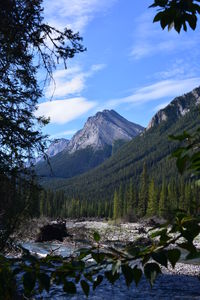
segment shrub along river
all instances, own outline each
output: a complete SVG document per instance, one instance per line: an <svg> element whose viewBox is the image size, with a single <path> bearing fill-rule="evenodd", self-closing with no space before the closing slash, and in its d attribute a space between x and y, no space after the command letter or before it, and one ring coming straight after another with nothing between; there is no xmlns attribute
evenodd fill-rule
<svg viewBox="0 0 200 300"><path fill-rule="evenodd" d="M199 278L200 270L200 265L198 260L186 264L183 260L184 252L181 261L177 264L175 269L169 268L171 269L162 268L163 274L159 275L152 289L144 276L137 287L133 282L128 290L123 277L120 277L118 281L112 286L105 278L100 286L96 288L95 292L91 291L88 299L83 293L81 287L78 287L78 293L74 296L66 295L60 286L52 286L50 293L42 292L44 293L31 299L70 299L75 300L85 299L98 300L137 299L142 299L146 300L155 299L200 299L200 282ZM104 222L70 222L66 224L69 231L75 237L77 231L79 238L84 234L87 236L93 230L98 230L106 241L118 242L121 241L134 239L146 236L146 234L140 230L141 225L137 223L133 224L122 224L119 226L114 226ZM77 245L77 241L75 243L70 243L66 241L62 243L54 242L48 242L38 243L31 241L22 242L23 247L36 254L41 257L43 257L52 252L57 255L68 256L73 253Z"/></svg>

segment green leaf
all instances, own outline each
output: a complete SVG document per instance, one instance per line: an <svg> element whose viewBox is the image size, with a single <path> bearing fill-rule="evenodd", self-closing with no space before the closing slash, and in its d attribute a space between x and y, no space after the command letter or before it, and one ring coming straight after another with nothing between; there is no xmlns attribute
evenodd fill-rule
<svg viewBox="0 0 200 300"><path fill-rule="evenodd" d="M86 296L88 297L90 289L90 287L88 283L84 280L81 280L81 283L80 281L82 289Z"/></svg>
<svg viewBox="0 0 200 300"><path fill-rule="evenodd" d="M174 22L172 22L168 24L168 31L169 31L173 30L171 29L174 28Z"/></svg>
<svg viewBox="0 0 200 300"><path fill-rule="evenodd" d="M112 268L112 273L114 276L115 273L119 273L121 265L121 261L119 260L116 261L118 262L113 263Z"/></svg>
<svg viewBox="0 0 200 300"><path fill-rule="evenodd" d="M185 225L189 222L194 222L195 220L195 218L191 216L183 216L182 221L181 219L181 224L184 225ZM189 226L190 228L190 225Z"/></svg>
<svg viewBox="0 0 200 300"><path fill-rule="evenodd" d="M167 250L167 255L168 259L170 262L173 268L174 268L177 262L180 258L181 254L180 250L176 249L170 249L172 250Z"/></svg>
<svg viewBox="0 0 200 300"><path fill-rule="evenodd" d="M118 274L120 273L115 273L113 276L112 271L106 271L105 274L105 276L110 283L113 284L114 284L116 280L118 280L120 275Z"/></svg>
<svg viewBox="0 0 200 300"><path fill-rule="evenodd" d="M174 27L177 32L180 33L182 26L182 22L181 18L178 18L174 19Z"/></svg>
<svg viewBox="0 0 200 300"><path fill-rule="evenodd" d="M183 227L186 229L182 232L182 236L186 238L189 243L192 243L194 239L200 232L200 227L196 221L192 222L185 222L183 225Z"/></svg>
<svg viewBox="0 0 200 300"><path fill-rule="evenodd" d="M136 267L138 266L134 267L133 271L132 269L133 274L133 278L135 282L136 286L137 286L141 279L142 275L142 270L138 268Z"/></svg>
<svg viewBox="0 0 200 300"><path fill-rule="evenodd" d="M193 243L186 242L184 243L179 243L178 246L183 249L185 249L190 252L191 252L191 253L196 251L196 249L194 245L193 244Z"/></svg>
<svg viewBox="0 0 200 300"><path fill-rule="evenodd" d="M98 232L94 232L93 236L94 240L98 243L99 242L101 238Z"/></svg>
<svg viewBox="0 0 200 300"><path fill-rule="evenodd" d="M135 256L137 256L140 252L140 248L135 246L136 245L130 245L125 248L125 249L127 253L134 257Z"/></svg>
<svg viewBox="0 0 200 300"><path fill-rule="evenodd" d="M93 290L95 290L97 286L99 286L103 280L103 276L102 275L98 275L94 282L93 286Z"/></svg>
<svg viewBox="0 0 200 300"><path fill-rule="evenodd" d="M163 12L158 12L160 13L157 13L153 20L154 23L160 21L163 15Z"/></svg>
<svg viewBox="0 0 200 300"><path fill-rule="evenodd" d="M160 21L161 26L164 31L165 27L169 24L169 21L168 16L166 16L164 15Z"/></svg>
<svg viewBox="0 0 200 300"><path fill-rule="evenodd" d="M185 17L186 21L189 23L190 27L194 30L196 29L197 22L197 18L196 15L192 14L186 14Z"/></svg>
<svg viewBox="0 0 200 300"><path fill-rule="evenodd" d="M125 264L126 265L122 265L122 272L125 278L126 283L128 287L129 287L132 282L134 278L133 273L133 269L129 266Z"/></svg>
<svg viewBox="0 0 200 300"><path fill-rule="evenodd" d="M76 285L71 281L65 281L63 288L64 292L68 293L69 294L76 294L77 290L76 289Z"/></svg>
<svg viewBox="0 0 200 300"><path fill-rule="evenodd" d="M100 263L104 260L105 256L105 254L103 253L96 253L94 252L91 254L93 259L98 263Z"/></svg>
<svg viewBox="0 0 200 300"><path fill-rule="evenodd" d="M163 231L163 232L160 236L160 244L163 245L168 241L170 240L170 238L168 234L167 235L167 231Z"/></svg>
<svg viewBox="0 0 200 300"><path fill-rule="evenodd" d="M38 276L38 277L40 288L41 289L43 290L44 289L48 292L49 292L50 286L50 279L48 275L44 273L40 273Z"/></svg>
<svg viewBox="0 0 200 300"><path fill-rule="evenodd" d="M23 283L25 291L26 294L30 295L33 290L35 286L36 281L36 277L35 272L29 272L31 271L27 272L23 275Z"/></svg>
<svg viewBox="0 0 200 300"><path fill-rule="evenodd" d="M153 238L164 235L166 235L167 231L167 229L161 229L163 230L156 231L151 234L150 237Z"/></svg>
<svg viewBox="0 0 200 300"><path fill-rule="evenodd" d="M144 273L146 277L149 281L151 285L151 287L154 283L156 279L156 278L161 271L159 265L155 263L149 263L145 265L144 269Z"/></svg>
<svg viewBox="0 0 200 300"><path fill-rule="evenodd" d="M149 8L154 7L160 6L161 7L165 7L167 5L168 1L169 0L154 0L154 3L153 4L149 6Z"/></svg>
<svg viewBox="0 0 200 300"><path fill-rule="evenodd" d="M156 252L152 253L152 257L155 261L164 266L167 267L168 262L167 257L164 251L160 252L162 251L158 252Z"/></svg>

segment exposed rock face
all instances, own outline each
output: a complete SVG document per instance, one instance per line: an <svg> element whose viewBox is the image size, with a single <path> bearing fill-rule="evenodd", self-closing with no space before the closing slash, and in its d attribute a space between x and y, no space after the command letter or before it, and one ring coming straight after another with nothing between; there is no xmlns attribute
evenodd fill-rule
<svg viewBox="0 0 200 300"><path fill-rule="evenodd" d="M48 157L52 157L63 151L65 151L70 154L74 153L78 150L85 149L89 146L94 150L102 150L106 146L112 146L115 141L128 141L130 140L144 131L143 127L137 124L132 123L121 116L113 110L105 110L102 112L98 112L94 117L89 117L82 130L80 130L73 136L71 140L63 139L57 139L51 143L46 153ZM44 161L40 158L36 160L36 163Z"/></svg>
<svg viewBox="0 0 200 300"><path fill-rule="evenodd" d="M70 141L66 139L62 138L63 139L57 139L52 142L49 147L47 151L47 155L50 157L54 156L60 152L67 148Z"/></svg>
<svg viewBox="0 0 200 300"><path fill-rule="evenodd" d="M191 108L192 107L200 104L200 87L197 88L193 90L193 91L183 95L184 96L177 97L168 105L163 109L157 112L151 120L147 128L147 130L153 127L154 126L158 125L162 122L168 120L168 118L179 118L189 112Z"/></svg>
<svg viewBox="0 0 200 300"><path fill-rule="evenodd" d="M113 110L104 110L103 112L99 112L94 116L89 118L85 124L83 129L77 132L73 137L69 143L68 148L68 152L72 153L78 150L88 148L86 147L90 146L95 150L103 149L107 145L112 145L115 140L124 140L128 141L142 132L144 129L143 127L137 124L130 122L121 116Z"/></svg>
<svg viewBox="0 0 200 300"><path fill-rule="evenodd" d="M47 152L46 153L48 157L52 157L61 152L65 149L67 149L69 142L69 140L62 138L60 139L56 139L52 142L48 148ZM39 157L35 159L35 162L36 164L44 161L44 158L43 157Z"/></svg>
<svg viewBox="0 0 200 300"><path fill-rule="evenodd" d="M167 115L166 115L164 110L161 110L157 112L154 116L149 123L147 127L147 130L155 126L156 125L160 124L162 121L166 121L167 119Z"/></svg>

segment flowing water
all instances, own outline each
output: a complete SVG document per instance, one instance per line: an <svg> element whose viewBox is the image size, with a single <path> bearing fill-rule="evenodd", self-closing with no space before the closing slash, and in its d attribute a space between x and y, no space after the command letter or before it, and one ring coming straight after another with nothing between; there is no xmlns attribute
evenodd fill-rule
<svg viewBox="0 0 200 300"><path fill-rule="evenodd" d="M48 295L45 291L42 296L37 296L33 299L42 299L63 300L67 299L76 300L86 299L93 300L118 300L139 299L143 300L160 299L177 299L181 300L184 299L188 300L193 299L200 299L200 281L197 276L180 275L166 274L161 274L157 279L152 289L144 277L136 288L134 282L129 289L126 286L123 278L120 278L112 287L105 279L102 283L96 290L95 292L91 291L90 295L87 299L81 289L79 285L78 292L75 296L71 296L67 295L63 292L61 287L57 286L53 286L50 293ZM24 247L29 250L33 253L37 253L39 256L43 256L55 250L57 254L64 256L68 256L72 253L74 249L60 244L47 242L45 243L34 243L28 242L23 244Z"/></svg>
<svg viewBox="0 0 200 300"><path fill-rule="evenodd" d="M74 249L73 247L68 246L54 242L45 242L41 243L33 242L26 242L22 243L22 245L25 249L29 250L31 254L36 254L40 257L44 257L48 254L52 253L52 252L57 255L60 255L64 257L68 256L73 253Z"/></svg>

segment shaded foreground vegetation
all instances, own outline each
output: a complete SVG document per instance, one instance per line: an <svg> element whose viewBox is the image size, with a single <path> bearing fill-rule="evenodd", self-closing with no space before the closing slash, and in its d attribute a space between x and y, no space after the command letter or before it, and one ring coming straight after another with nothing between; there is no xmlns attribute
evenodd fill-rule
<svg viewBox="0 0 200 300"><path fill-rule="evenodd" d="M0 118L0 144L1 195L3 199L0 209L0 226L1 248L5 245L14 226L25 215L20 212L20 206L27 203L28 212L35 194L35 183L34 179L24 166L25 160L29 161L33 157L34 147L41 151L44 149L41 132L34 129L35 122L46 124L44 120L34 118L34 112L38 98L42 95L35 78L38 65L34 65L34 50L39 52L45 68L50 75L54 64L54 59L63 58L65 63L67 58L73 57L75 53L83 51L79 35L66 30L62 33L43 23L41 15L42 11L41 5L42 1L17 1L7 0L0 2L0 32L0 40L1 48L0 55L1 63L0 72L1 84L0 88L1 96L0 103L2 108ZM17 293L29 297L44 290L49 292L52 283L63 287L64 292L74 294L77 290L76 286L80 285L84 293L88 296L92 285L94 291L104 278L112 284L123 274L128 287L133 281L138 285L143 273L152 286L157 276L161 273L160 265L167 266L169 262L174 267L180 256L180 251L177 247L184 249L188 252L187 259L199 257L200 253L194 244L194 238L200 233L199 220L179 212L170 226L166 225L156 229L151 235L152 239L152 245L145 247L137 247L133 245L120 251L112 248L105 249L101 248L101 238L97 232L94 233L94 244L91 248L80 249L76 256L66 258L49 256L40 260L26 252L20 259L9 259L0 254L0 299L17 299ZM144 161L142 161L137 165L137 159L132 156L127 156L122 165L116 165L112 159L102 167L108 172L102 184L99 176L103 168L98 168L96 173L91 173L94 181L92 181L90 175L85 179L81 177L60 186L65 186L71 196L78 199L74 192L74 188L77 184L79 195L84 199L81 179L85 184L85 192L91 200L95 195L95 179L99 186L100 192L95 199L110 199L116 189L117 198L120 180L125 185L126 181L130 182L130 178L134 176L137 171L141 174ZM162 11L155 21L160 21L162 27L173 26L178 32L182 29L187 30L186 23L195 30L199 8L198 1L159 1L155 0L154 7L161 7ZM166 122L158 129L151 131L151 136L144 141L143 137L138 138L138 143L141 138L145 146L149 145L155 137L155 143L149 148L144 147L142 153L143 159L146 155L147 171L151 163L153 177L157 186L160 165L164 162L165 169L170 171L168 176L174 173L174 167L163 160L173 148L168 147L164 141L169 133L165 131ZM200 155L197 140L189 144L190 148L184 148L176 153L179 169L184 169L188 161L195 172L200 170ZM197 114L193 111L193 119L191 114L187 114L178 125L172 125L178 130L183 129L193 129ZM49 36L55 47L51 53L42 52L47 35ZM156 147L156 142L163 151L157 158L152 159L155 153L151 151ZM148 205L142 200L141 213L148 211ZM141 200L145 198L148 189L144 189ZM127 146L138 151L136 144ZM64 43L65 39L72 44L72 48ZM121 154L114 157L120 163ZM18 284L17 279L21 279L22 287ZM185 135L187 141L191 139L190 135ZM59 35L54 40L53 32ZM162 136L160 144L156 138ZM134 162L136 171L132 171ZM141 188L145 181L141 180ZM154 162L159 162L155 168ZM101 187L107 185L107 190ZM92 264L87 262L92 258ZM171 127L171 134L175 133ZM128 148L124 147L122 153ZM177 14L177 8L181 15ZM146 211L142 208L146 206ZM86 186L90 187L87 191Z"/></svg>
<svg viewBox="0 0 200 300"><path fill-rule="evenodd" d="M18 293L30 297L43 291L49 292L52 285L62 287L64 292L68 294L73 294L77 293L77 288L81 287L85 295L88 296L91 289L95 290L105 279L108 283L113 284L123 276L128 287L134 282L137 286L142 278L143 273L152 287L161 270L160 265L166 267L170 264L174 268L181 255L180 248L188 252L186 259L191 259L200 257L200 253L194 244L194 239L200 233L199 220L179 213L172 225L165 224L150 231L151 243L147 246L140 246L133 243L126 246L122 249L118 249L111 246L106 247L101 244L101 236L95 231L93 237L94 243L89 247L80 249L75 253L68 257L54 256L47 255L45 258L39 259L30 255L28 251L19 259L6 259L0 256L0 269L1 287L0 299L12 299L16 293L15 285L16 275L18 280L22 280L22 286L18 288ZM9 298L4 297L9 295Z"/></svg>

